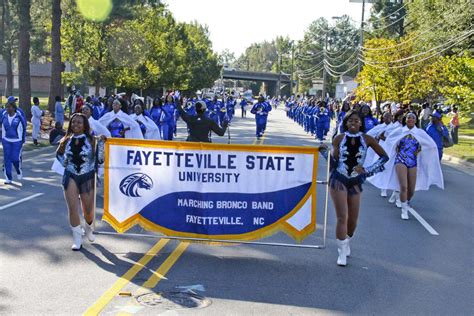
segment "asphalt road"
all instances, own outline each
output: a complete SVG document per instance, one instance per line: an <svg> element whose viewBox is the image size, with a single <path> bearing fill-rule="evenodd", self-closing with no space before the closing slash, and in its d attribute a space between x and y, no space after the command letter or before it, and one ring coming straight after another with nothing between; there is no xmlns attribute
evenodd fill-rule
<svg viewBox="0 0 474 316"><path fill-rule="evenodd" d="M411 215L410 221L401 221L399 210L380 197L376 189L367 184L364 188L359 226L351 245L352 255L346 268L335 264L337 255L334 233L335 216L331 202L329 207L327 248L321 250L247 245L219 245L115 236L98 236L95 244L86 243L81 252L72 252L70 231L59 176L50 171L54 148L41 148L24 154L24 181L13 186L0 185L0 315L72 315L100 313L104 315L299 315L330 314L411 315L472 315L474 308L473 256L474 242L472 225L474 183L472 175L444 164L445 191L433 188L429 191L417 192L413 201L413 207L431 228L431 232ZM316 142L297 125L285 117L283 110L272 111L263 144L306 146L315 146ZM255 126L253 116L243 119L237 116L230 129L232 143L255 144ZM317 232L304 240L303 244L322 244L325 187L318 187ZM286 234L280 233L264 240L275 242L294 243ZM325 179L326 162L320 159L318 179ZM107 223L98 221L97 230L113 231ZM97 219L102 215L102 200L99 193ZM213 142L228 143L228 136L219 138L215 135ZM182 124L179 129L180 139L184 138L185 130ZM138 226L130 232L145 233ZM201 308L184 308L189 303Z"/></svg>

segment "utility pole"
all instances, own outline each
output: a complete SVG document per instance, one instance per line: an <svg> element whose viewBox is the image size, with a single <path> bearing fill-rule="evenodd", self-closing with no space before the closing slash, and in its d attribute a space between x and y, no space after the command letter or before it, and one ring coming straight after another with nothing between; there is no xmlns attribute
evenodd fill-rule
<svg viewBox="0 0 474 316"><path fill-rule="evenodd" d="M365 4L365 0L362 0L362 13L360 31L360 40L359 45L361 48L360 47L361 51L363 46L364 30L364 22ZM360 58L359 57L358 64L358 73L360 73L362 66L362 62Z"/></svg>
<svg viewBox="0 0 474 316"><path fill-rule="evenodd" d="M291 67L290 84L290 97L293 93L293 82L294 64L294 43L295 42L291 41Z"/></svg>
<svg viewBox="0 0 474 316"><path fill-rule="evenodd" d="M281 52L279 52L278 55L279 58L278 63L279 76L278 83L278 90L277 92L278 96L281 96L281 72L282 74L281 69Z"/></svg>
<svg viewBox="0 0 474 316"><path fill-rule="evenodd" d="M325 38L323 64L324 68L323 69L323 80L322 97L323 101L325 99L327 88L327 74L325 62L326 62L326 53L328 49L328 35L329 29L326 30Z"/></svg>

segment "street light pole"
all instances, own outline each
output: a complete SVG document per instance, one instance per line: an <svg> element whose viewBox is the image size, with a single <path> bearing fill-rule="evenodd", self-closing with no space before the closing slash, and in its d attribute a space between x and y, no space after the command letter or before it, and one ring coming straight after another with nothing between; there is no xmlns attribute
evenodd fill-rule
<svg viewBox="0 0 474 316"><path fill-rule="evenodd" d="M290 84L290 97L293 93L293 82L294 64L294 41L291 41L291 67Z"/></svg>
<svg viewBox="0 0 474 316"><path fill-rule="evenodd" d="M360 39L359 46L362 51L364 32L364 22L365 4L365 0L362 0L362 13L360 31ZM362 67L362 63L361 58L359 58L358 63L358 73L360 73Z"/></svg>
<svg viewBox="0 0 474 316"><path fill-rule="evenodd" d="M278 83L278 96L281 96L281 72L282 74L281 69L281 52L279 52L278 55L279 58L278 63L279 76Z"/></svg>
<svg viewBox="0 0 474 316"><path fill-rule="evenodd" d="M329 27L326 31L325 38L324 50L323 61L323 80L322 97L323 101L324 99L326 94L327 86L327 74L325 62L326 62L326 54L328 47L328 37Z"/></svg>

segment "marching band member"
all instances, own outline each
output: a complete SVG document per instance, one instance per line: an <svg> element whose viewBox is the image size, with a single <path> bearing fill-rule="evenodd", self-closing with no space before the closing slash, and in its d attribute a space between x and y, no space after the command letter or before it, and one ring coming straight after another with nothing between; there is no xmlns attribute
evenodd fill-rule
<svg viewBox="0 0 474 316"><path fill-rule="evenodd" d="M107 138L102 135L98 138L92 137L88 119L81 113L75 113L72 117L65 137L61 140L56 153L56 157L65 169L62 182L66 202L68 207L69 217L69 222L72 230L73 240L72 250L80 250L82 246L82 237L84 233L81 223L78 203L80 198L81 205L85 222L85 234L90 242L94 242L93 228L95 215L94 212L94 184L96 172L96 162L102 163L104 159L104 142Z"/></svg>
<svg viewBox="0 0 474 316"><path fill-rule="evenodd" d="M366 132L368 132L377 125L379 124L379 121L375 118L373 117L371 109L369 105L365 104L361 107L361 110L360 110L363 121L364 127Z"/></svg>
<svg viewBox="0 0 474 316"><path fill-rule="evenodd" d="M107 113L99 119L99 122L109 130L111 134L111 137L123 138L127 138L144 139L142 134L139 126L130 116L126 114L121 110L123 104L118 100L114 100L112 104L112 111Z"/></svg>
<svg viewBox="0 0 474 316"><path fill-rule="evenodd" d="M144 139L150 139L161 140L161 136L158 127L151 118L147 117L148 116L143 115L143 109L141 104L136 104L134 109L135 113L130 115L130 117L136 121L139 125Z"/></svg>
<svg viewBox="0 0 474 316"><path fill-rule="evenodd" d="M211 131L215 132L218 136L224 136L228 125L228 121L224 120L222 128L213 120L205 116L206 108L206 103L203 101L197 101L195 105L197 116L192 116L186 113L182 107L181 103L177 102L178 111L183 119L186 123L188 128L188 136L187 141L194 142L211 142L210 135Z"/></svg>
<svg viewBox="0 0 474 316"><path fill-rule="evenodd" d="M363 129L362 120L358 112L352 110L347 113L343 120L344 133L336 136L333 141L332 147L333 149L332 159L330 163L332 167L329 183L331 196L336 212L337 217L336 234L338 250L338 254L337 264L341 266L347 266L347 257L350 256L350 249L349 242L353 235L357 225L362 189L362 185L366 178L374 174L383 170L385 163L388 159L387 155L381 146L377 143L375 139L363 133ZM377 161L370 166L363 167L368 147L373 149L380 157ZM327 148L323 144L321 148Z"/></svg>
<svg viewBox="0 0 474 316"><path fill-rule="evenodd" d="M157 97L153 99L152 107L150 109L150 115L152 119L157 126L159 130L160 134L160 139L163 139L163 135L161 123L163 120L165 115L162 108L162 102L161 98Z"/></svg>
<svg viewBox="0 0 474 316"><path fill-rule="evenodd" d="M261 139L259 138L263 136L264 130L265 132L267 122L268 114L272 109L270 105L266 102L265 103L264 97L260 95L256 104L254 104L250 112L255 115L256 125L256 135L257 139Z"/></svg>
<svg viewBox="0 0 474 316"><path fill-rule="evenodd" d="M387 129L392 125L392 116L391 112L387 111L383 114L382 120L383 118L383 123L378 125L373 128L368 132L366 134L376 139L382 147L385 139L384 134ZM369 164L373 162L376 158L375 152L369 148L367 155L365 164ZM387 197L387 190L382 188L380 196Z"/></svg>
<svg viewBox="0 0 474 316"><path fill-rule="evenodd" d="M44 114L44 110L43 112L39 107L39 100L37 97L33 97L33 104L31 108L31 112L32 116L31 120L32 126L32 136L34 144L34 145L38 146L38 139L40 134L41 122L41 118Z"/></svg>
<svg viewBox="0 0 474 316"><path fill-rule="evenodd" d="M174 127L175 123L175 109L176 109L173 97L170 93L169 95L167 95L165 99L165 103L162 107L162 112L163 110L164 115L162 115L161 123L162 133L162 139L165 140L173 140Z"/></svg>
<svg viewBox="0 0 474 316"><path fill-rule="evenodd" d="M384 173L378 174L369 179L372 184L381 189L399 190L400 194L401 210L401 218L405 220L408 219L408 212L411 208L409 201L413 198L415 191L422 190L428 190L431 185L435 185L442 189L444 188L443 177L439 160L436 143L423 130L416 127L417 117L415 113L409 112L404 117L402 123L403 127L399 132L390 134L385 141L385 147L390 159L386 165L386 169Z"/></svg>
<svg viewBox="0 0 474 316"><path fill-rule="evenodd" d="M2 142L4 161L4 166L5 184L12 184L12 164L16 171L18 181L22 179L21 157L22 147L26 138L26 121L24 116L18 111L15 103L16 99L10 95L7 100L6 109L2 112L2 116L0 118L0 124L2 132Z"/></svg>
<svg viewBox="0 0 474 316"><path fill-rule="evenodd" d="M248 103L246 99L244 98L242 98L240 102L241 110L241 116L242 118L246 117L246 114L247 110L246 110Z"/></svg>
<svg viewBox="0 0 474 316"><path fill-rule="evenodd" d="M95 136L99 135L103 135L107 137L111 137L111 135L110 131L97 120L92 116L93 111L93 107L90 104L86 103L82 108L82 114L84 114L88 120L90 125L91 135Z"/></svg>

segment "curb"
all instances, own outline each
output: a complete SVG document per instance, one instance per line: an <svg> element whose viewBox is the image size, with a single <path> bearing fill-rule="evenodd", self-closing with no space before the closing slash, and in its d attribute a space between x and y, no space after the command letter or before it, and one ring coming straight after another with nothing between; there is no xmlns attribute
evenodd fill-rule
<svg viewBox="0 0 474 316"><path fill-rule="evenodd" d="M472 175L474 175L474 163L469 162L460 158L444 154L443 153L442 163L445 164L449 165L464 172L466 172Z"/></svg>

